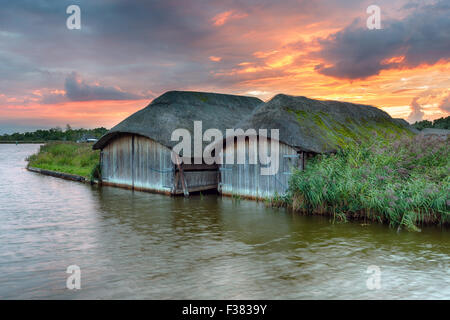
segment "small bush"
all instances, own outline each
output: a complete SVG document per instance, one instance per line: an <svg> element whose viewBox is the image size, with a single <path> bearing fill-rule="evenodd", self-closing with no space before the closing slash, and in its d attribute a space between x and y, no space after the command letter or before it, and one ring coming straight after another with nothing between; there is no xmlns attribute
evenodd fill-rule
<svg viewBox="0 0 450 320"><path fill-rule="evenodd" d="M100 163L97 163L92 169L90 175L90 181L93 182L95 180L101 180L101 167Z"/></svg>

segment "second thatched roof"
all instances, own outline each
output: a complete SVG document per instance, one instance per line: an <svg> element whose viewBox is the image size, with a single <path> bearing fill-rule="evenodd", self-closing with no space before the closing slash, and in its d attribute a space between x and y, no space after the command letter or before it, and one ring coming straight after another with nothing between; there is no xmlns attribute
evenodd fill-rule
<svg viewBox="0 0 450 320"><path fill-rule="evenodd" d="M270 137L270 129L279 129L279 140L284 143L303 151L319 153L325 153L334 152L350 142L357 142L374 135L382 135L399 134L411 132L407 123L393 119L384 111L372 106L337 101L315 100L300 96L291 96L283 94L278 94L269 101L259 107L247 118L237 124L235 128L250 129L267 129Z"/></svg>

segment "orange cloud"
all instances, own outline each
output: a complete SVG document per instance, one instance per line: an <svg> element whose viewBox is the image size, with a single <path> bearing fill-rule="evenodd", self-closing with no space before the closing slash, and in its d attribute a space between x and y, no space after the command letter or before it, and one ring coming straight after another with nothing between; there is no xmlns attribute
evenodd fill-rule
<svg viewBox="0 0 450 320"><path fill-rule="evenodd" d="M213 25L217 26L221 26L225 24L227 21L232 20L244 18L248 16L248 14L235 12L234 10L229 10L231 11L226 11L218 14L211 19L213 23Z"/></svg>
<svg viewBox="0 0 450 320"><path fill-rule="evenodd" d="M291 55L287 55L279 58L277 58L268 62L267 63L268 66L272 68L276 68L283 67L289 65L293 63L294 57Z"/></svg>
<svg viewBox="0 0 450 320"><path fill-rule="evenodd" d="M405 60L405 56L397 56L393 57L386 59L382 61L381 62L382 65L397 64L401 63Z"/></svg>
<svg viewBox="0 0 450 320"><path fill-rule="evenodd" d="M450 86L450 63L443 62L433 65L423 65L413 68L408 68L383 70L378 76L367 79L352 80L331 78L316 72L315 67L319 61L308 57L298 61L299 52L283 50L280 49L278 53L265 56L260 67L258 64L248 62L239 64L244 69L234 69L233 73L218 75L220 77L231 77L242 80L234 86L243 89L242 94L251 94L266 100L275 94L281 92L294 95L302 95L314 98L346 101L377 106L395 117L407 118L411 111L410 105L413 98L422 95L421 104L425 119L434 119L448 115L439 106L441 102L448 93ZM389 62L402 60L397 56ZM267 92L274 93L268 96Z"/></svg>
<svg viewBox="0 0 450 320"><path fill-rule="evenodd" d="M222 60L222 59L221 57L211 56L210 55L209 59L214 62L218 62Z"/></svg>
<svg viewBox="0 0 450 320"><path fill-rule="evenodd" d="M272 50L274 51L264 52L260 51L256 52L253 53L254 56L258 58L265 58L277 53L278 53L278 50Z"/></svg>

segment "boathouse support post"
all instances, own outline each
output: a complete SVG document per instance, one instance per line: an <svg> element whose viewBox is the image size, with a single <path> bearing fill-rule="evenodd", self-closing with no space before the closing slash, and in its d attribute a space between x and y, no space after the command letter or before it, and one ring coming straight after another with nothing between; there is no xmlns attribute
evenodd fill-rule
<svg viewBox="0 0 450 320"><path fill-rule="evenodd" d="M186 182L182 165L178 164L179 173L183 190L184 196L187 197L189 196L189 193L187 187Z"/></svg>
<svg viewBox="0 0 450 320"><path fill-rule="evenodd" d="M175 172L174 190L173 188L174 192L172 193L176 194L177 189L178 185L178 182L181 178L181 183L183 191L185 197L189 197L189 192L188 190L186 181L183 168L183 163L182 163L179 155L175 153L176 164L176 168L179 170Z"/></svg>
<svg viewBox="0 0 450 320"><path fill-rule="evenodd" d="M131 174L132 186L132 190L134 190L135 170L135 157L134 153L135 149L135 135L132 135L131 140Z"/></svg>

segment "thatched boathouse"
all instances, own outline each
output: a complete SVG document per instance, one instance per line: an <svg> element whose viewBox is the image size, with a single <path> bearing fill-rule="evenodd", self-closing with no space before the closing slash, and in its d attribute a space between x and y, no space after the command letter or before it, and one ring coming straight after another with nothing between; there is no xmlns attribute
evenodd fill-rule
<svg viewBox="0 0 450 320"><path fill-rule="evenodd" d="M222 94L181 91L170 91L153 100L148 106L132 115L114 127L94 145L94 149L101 149L101 162L102 184L120 186L138 190L160 192L168 194L188 194L192 192L218 188L218 176L217 165L197 164L185 164L177 165L172 162L173 147L178 143L171 140L172 132L176 129L183 128L189 130L193 137L194 121L202 121L203 130L214 128L224 131L228 128L233 128L239 120L252 113L257 106L263 102L257 98Z"/></svg>
<svg viewBox="0 0 450 320"><path fill-rule="evenodd" d="M374 135L399 134L408 132L409 127L407 123L392 118L385 112L375 107L344 102L315 100L299 96L277 95L265 103L257 98L210 93L170 91L157 98L145 108L132 115L113 128L94 145L94 149L101 149L102 184L119 186L140 190L186 195L191 192L214 189L225 195L232 195L260 199L284 194L287 190L290 177L294 168L304 169L309 158L321 153L332 153L348 144L366 140ZM191 164L181 163L173 164L172 155L181 156L172 149L179 143L171 140L172 132L177 129L187 129L194 138L194 121L202 121L204 131L211 128L221 130L225 139L215 142L222 145L219 155L223 159L223 163L209 164L192 160ZM255 160L255 152L249 153L253 143L265 138L259 135L260 129L267 130L268 148L269 154L275 141L279 144L277 160L277 169L275 174L264 175L261 170L271 165L260 161L251 162L250 157ZM245 162L240 164L236 160L231 163L224 160L229 157L237 157L238 151L244 152ZM226 129L242 129L243 133L225 136ZM271 129L278 129L278 137L271 137ZM245 131L249 129L256 130L252 138ZM202 140L203 149L207 144ZM232 144L227 144L232 139Z"/></svg>
<svg viewBox="0 0 450 320"><path fill-rule="evenodd" d="M270 129L279 129L279 168L277 173L273 175L261 175L260 171L261 167L260 161L255 164L224 164L220 166L220 193L228 195L234 195L252 198L263 198L272 197L276 194L283 195L286 191L293 168L304 169L308 158L320 153L332 153L349 143L361 141L377 134L398 134L406 132L408 125L393 119L385 112L375 107L344 102L315 100L300 96L292 96L279 94L266 103L260 106L247 118L237 124L235 128L248 129L266 129L270 139ZM249 158L249 137L240 138L234 137L236 142L231 151L225 146L223 150L224 157L232 151L236 155L236 150L244 148L247 162Z"/></svg>

